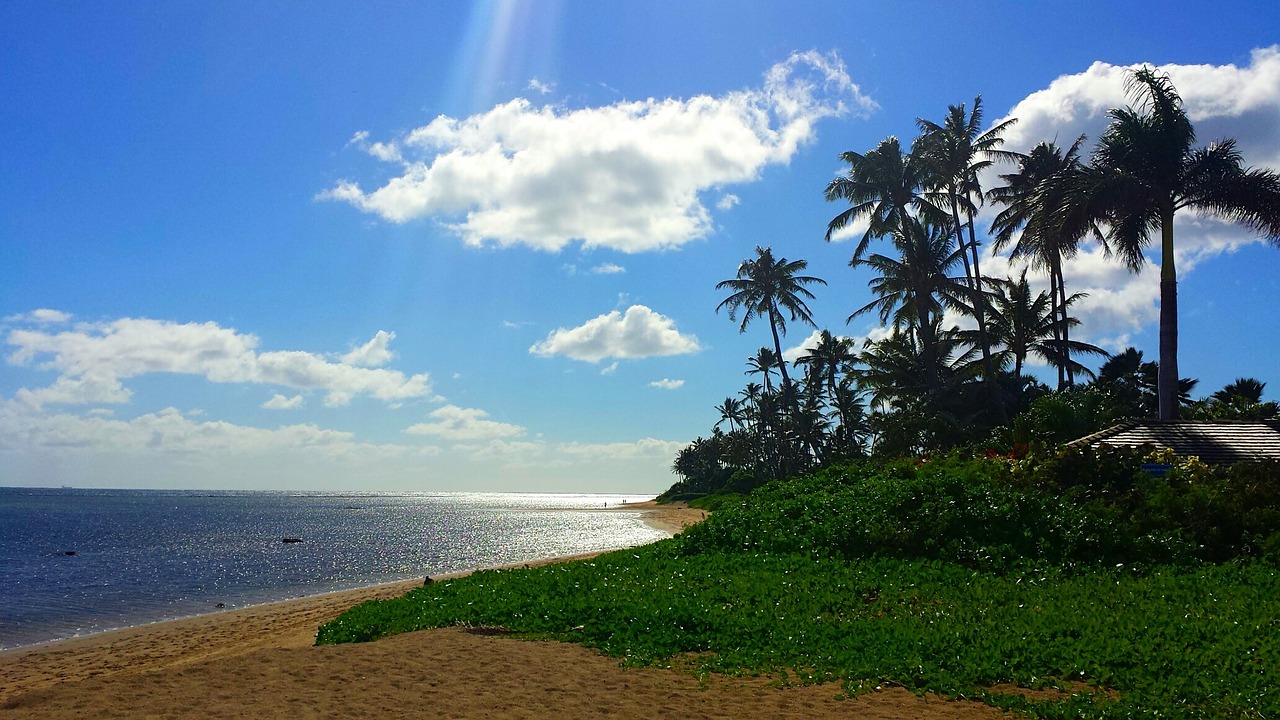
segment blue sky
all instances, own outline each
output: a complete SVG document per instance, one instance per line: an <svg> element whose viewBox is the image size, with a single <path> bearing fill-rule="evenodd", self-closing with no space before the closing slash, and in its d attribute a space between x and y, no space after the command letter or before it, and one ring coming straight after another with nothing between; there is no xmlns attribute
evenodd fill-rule
<svg viewBox="0 0 1280 720"><path fill-rule="evenodd" d="M1159 4L1075 3L1068 14L1049 3L489 3L5 3L0 6L0 187L0 353L0 485L326 489L658 491L670 484L673 453L716 421L713 405L742 388L745 357L769 340L764 325L739 335L714 290L758 244L802 260L829 283L811 306L821 326L852 337L875 336L872 320L843 321L868 299L866 272L847 268L851 243L822 241L827 221L842 208L821 198L844 150L867 151L887 135L914 138L916 117L940 120L948 106L981 97L990 123L1013 114L1012 149L1101 130L1107 108L1123 104L1123 68L1149 62L1171 73L1204 142L1236 136L1249 164L1280 168L1280 11L1274 1ZM1262 378L1276 398L1280 252L1238 229L1186 215L1178 226L1183 375L1200 378L1203 395L1242 375ZM1066 272L1070 289L1091 294L1079 307L1083 337L1115 350L1132 343L1154 359L1157 270L1133 275L1090 247ZM786 346L801 346L811 329L795 326ZM986 269L1017 271L992 257Z"/></svg>

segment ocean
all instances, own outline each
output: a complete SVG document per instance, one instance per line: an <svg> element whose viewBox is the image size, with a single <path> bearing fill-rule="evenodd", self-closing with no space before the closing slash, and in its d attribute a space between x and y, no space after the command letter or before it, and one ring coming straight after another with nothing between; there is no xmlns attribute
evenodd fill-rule
<svg viewBox="0 0 1280 720"><path fill-rule="evenodd" d="M385 582L564 555L635 546L667 537L643 523L641 511L600 510L649 497L587 494L263 492L0 488L0 647L5 649L163 620Z"/></svg>

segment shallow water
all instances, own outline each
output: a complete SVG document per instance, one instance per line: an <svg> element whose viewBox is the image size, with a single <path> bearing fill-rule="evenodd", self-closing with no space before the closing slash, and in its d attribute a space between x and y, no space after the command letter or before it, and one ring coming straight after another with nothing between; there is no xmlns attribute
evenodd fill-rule
<svg viewBox="0 0 1280 720"><path fill-rule="evenodd" d="M637 545L667 536L643 524L640 511L599 512L600 508L647 497L584 494L224 492L0 488L0 649L214 611L220 603L229 608L426 575ZM283 543L286 536L303 542Z"/></svg>

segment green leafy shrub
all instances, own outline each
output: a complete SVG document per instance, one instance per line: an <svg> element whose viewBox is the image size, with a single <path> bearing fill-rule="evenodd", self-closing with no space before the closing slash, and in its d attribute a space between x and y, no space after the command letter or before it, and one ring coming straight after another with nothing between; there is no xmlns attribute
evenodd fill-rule
<svg viewBox="0 0 1280 720"><path fill-rule="evenodd" d="M683 550L691 554L712 550L802 554L850 559L878 556L942 560L984 570L1004 571L1025 565L1060 567L1180 559L1192 551L1172 533L1135 535L1121 513L1103 504L1083 504L1057 493L1046 493L1019 486L1009 461L944 457L926 462L854 463L760 488L738 505L721 510L710 521L689 529L679 538Z"/></svg>

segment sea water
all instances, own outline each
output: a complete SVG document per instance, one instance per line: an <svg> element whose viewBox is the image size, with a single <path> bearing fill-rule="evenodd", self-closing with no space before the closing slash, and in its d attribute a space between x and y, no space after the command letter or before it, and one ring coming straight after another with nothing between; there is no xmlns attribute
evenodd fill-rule
<svg viewBox="0 0 1280 720"><path fill-rule="evenodd" d="M635 546L667 536L643 524L641 512L603 509L648 497L581 494L239 492L0 488L0 648L9 648L168 619L385 582L571 554Z"/></svg>

